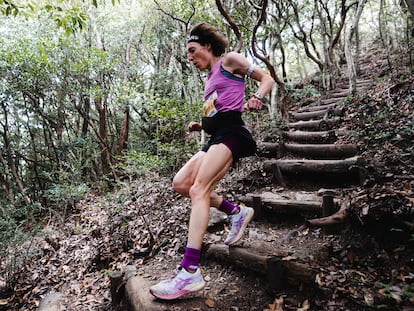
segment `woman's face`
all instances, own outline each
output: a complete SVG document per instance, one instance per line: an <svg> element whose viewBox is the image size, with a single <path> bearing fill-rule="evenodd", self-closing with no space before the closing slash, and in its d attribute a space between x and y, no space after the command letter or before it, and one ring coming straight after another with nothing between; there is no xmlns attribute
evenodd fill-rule
<svg viewBox="0 0 414 311"><path fill-rule="evenodd" d="M191 42L187 44L187 57L189 61L193 63L196 67L198 69L201 71L212 69L210 67L210 62L212 55L210 51L210 45L208 45L204 46L199 43L195 42Z"/></svg>

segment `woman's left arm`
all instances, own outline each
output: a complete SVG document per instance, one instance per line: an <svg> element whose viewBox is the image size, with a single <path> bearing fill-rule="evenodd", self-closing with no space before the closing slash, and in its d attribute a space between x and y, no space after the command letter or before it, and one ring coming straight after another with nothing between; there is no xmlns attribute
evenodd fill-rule
<svg viewBox="0 0 414 311"><path fill-rule="evenodd" d="M257 90L248 100L245 105L245 109L262 109L262 101L265 96L270 92L274 83L274 79L272 77L259 67L252 64L242 55L238 53L234 52L230 52L224 57L223 62L223 67L227 70L238 76L243 77L247 75L251 78L259 82L259 86Z"/></svg>
<svg viewBox="0 0 414 311"><path fill-rule="evenodd" d="M261 69L256 66L250 76L253 79L259 81L259 86L256 92L249 98L244 106L246 110L253 109L260 110L262 107L262 103L263 99L271 90L274 83L274 79L269 75Z"/></svg>

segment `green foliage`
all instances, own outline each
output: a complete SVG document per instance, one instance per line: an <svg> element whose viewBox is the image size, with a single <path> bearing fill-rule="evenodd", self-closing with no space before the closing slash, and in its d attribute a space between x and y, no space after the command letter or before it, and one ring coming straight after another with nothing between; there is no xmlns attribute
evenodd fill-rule
<svg viewBox="0 0 414 311"><path fill-rule="evenodd" d="M70 8L65 10L59 7L53 7L49 5L44 7L48 11L53 11L53 17L56 23L56 26L64 30L66 35L68 36L82 30L86 27L86 22L88 17L85 12L81 9L77 7Z"/></svg>
<svg viewBox="0 0 414 311"><path fill-rule="evenodd" d="M168 99L162 99L151 102L146 100L148 110L151 109L149 113L147 123L150 124L150 138L143 143L138 144L134 147L130 144L126 154L118 159L117 167L122 170L130 176L140 176L145 175L151 172L158 172L173 171L195 151L197 146L196 140L192 139L188 140L188 133L187 126L190 121L194 119L194 115L199 115L200 106L196 105L191 105L182 100Z"/></svg>
<svg viewBox="0 0 414 311"><path fill-rule="evenodd" d="M15 232L18 227L18 219L21 219L21 214L20 210L12 205L6 203L0 206L0 232L2 232L0 243L0 249L3 249L9 245L10 240L15 234Z"/></svg>
<svg viewBox="0 0 414 311"><path fill-rule="evenodd" d="M319 97L320 95L319 91L312 85L306 85L302 88L295 88L290 85L286 85L291 98L296 101L300 101L304 98L313 97Z"/></svg>
<svg viewBox="0 0 414 311"><path fill-rule="evenodd" d="M99 4L97 0L86 1L86 0L73 1L69 2L62 0L26 1L23 4L18 1L12 1L0 0L0 13L6 16L13 16L15 17L19 15L34 16L42 12L46 12L55 23L58 29L63 29L67 36L80 32L86 28L88 17L88 12L87 12L91 5L96 8L98 8ZM115 0L111 0L112 6L115 6L116 2Z"/></svg>
<svg viewBox="0 0 414 311"><path fill-rule="evenodd" d="M19 13L19 7L13 2L12 1L0 0L0 10L1 14L8 16L10 15L17 16Z"/></svg>
<svg viewBox="0 0 414 311"><path fill-rule="evenodd" d="M402 299L412 299L414 296L414 284L406 284L402 287L397 286L395 285L387 284L379 282L378 285L383 288L382 289L383 295L387 298L392 299L400 303Z"/></svg>
<svg viewBox="0 0 414 311"><path fill-rule="evenodd" d="M383 146L385 141L392 141L397 147L399 142L406 134L408 139L411 135L412 131L412 126L403 123L396 126L384 126L384 124L389 124L393 117L394 111L396 108L384 102L370 102L368 98L361 97L360 102L366 102L364 109L361 109L359 116L359 122L365 125L358 133L358 139L364 140L367 148L370 147L374 147Z"/></svg>
<svg viewBox="0 0 414 311"><path fill-rule="evenodd" d="M187 130L187 122L194 112L194 106L187 105L184 101L180 101L172 99L162 99L157 102L157 106L155 110L151 113L151 118L155 121L156 125L156 130L153 135L153 138L161 142L170 142L175 139L180 140L184 137Z"/></svg>
<svg viewBox="0 0 414 311"><path fill-rule="evenodd" d="M127 154L123 156L118 158L117 168L121 169L125 173L130 176L144 176L151 172L154 172L165 166L163 159L154 154L147 151L140 151L132 150L127 152Z"/></svg>
<svg viewBox="0 0 414 311"><path fill-rule="evenodd" d="M83 198L85 194L89 191L89 187L85 184L78 184L71 182L73 183L62 183L56 184L49 188L46 192L47 197L53 202L58 203L66 203L67 205L71 205L75 202Z"/></svg>
<svg viewBox="0 0 414 311"><path fill-rule="evenodd" d="M41 207L38 203L29 206L19 207L6 202L0 202L0 258L2 261L2 266L0 272L9 287L11 284L18 275L19 271L31 255L31 250L30 246L24 247L22 252L16 252L16 250L32 236L40 229L32 223L28 223L28 219L32 219L34 214L38 213Z"/></svg>

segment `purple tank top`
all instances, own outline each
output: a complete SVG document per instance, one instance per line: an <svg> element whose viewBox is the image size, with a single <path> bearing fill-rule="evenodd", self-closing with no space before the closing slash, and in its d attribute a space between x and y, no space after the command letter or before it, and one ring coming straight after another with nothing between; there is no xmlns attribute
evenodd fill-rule
<svg viewBox="0 0 414 311"><path fill-rule="evenodd" d="M244 79L240 78L225 70L222 66L223 59L220 59L211 70L205 82L204 93L204 97L205 103L203 107L206 116L213 116L218 111L224 112L229 111L243 111L243 107L245 90L245 83ZM215 110L211 113L211 105L214 105L212 109Z"/></svg>

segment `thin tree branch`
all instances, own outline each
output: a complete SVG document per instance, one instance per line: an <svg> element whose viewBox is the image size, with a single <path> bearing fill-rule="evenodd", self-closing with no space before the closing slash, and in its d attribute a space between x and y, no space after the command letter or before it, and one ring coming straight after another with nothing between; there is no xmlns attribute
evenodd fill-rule
<svg viewBox="0 0 414 311"><path fill-rule="evenodd" d="M242 37L239 29L237 25L232 19L226 11L223 6L220 0L216 0L216 5L219 11L229 24L233 31L237 39L238 43L237 47L235 51L240 53L243 43Z"/></svg>
<svg viewBox="0 0 414 311"><path fill-rule="evenodd" d="M164 10L157 0L153 0L156 5L158 6L158 10L162 12L164 14L170 17L174 20L179 22L185 25L185 31L187 32L189 27L187 26L189 25L192 18L195 14L196 9L193 3L190 4L192 8L192 12L188 19L186 21L177 17L172 13L170 13Z"/></svg>

